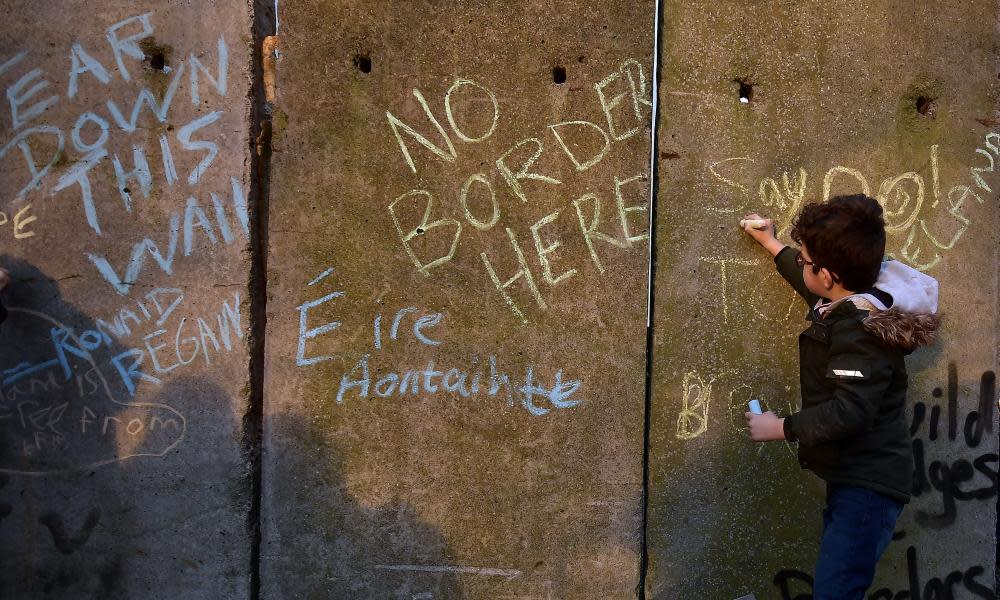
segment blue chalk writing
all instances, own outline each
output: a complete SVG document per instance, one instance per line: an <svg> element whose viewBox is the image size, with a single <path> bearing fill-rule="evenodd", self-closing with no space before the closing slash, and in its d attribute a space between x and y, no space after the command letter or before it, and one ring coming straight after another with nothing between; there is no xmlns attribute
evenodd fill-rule
<svg viewBox="0 0 1000 600"><path fill-rule="evenodd" d="M421 342L427 345L436 346L441 345L440 341L433 340L427 337L422 333L422 329L426 327L432 327L438 324L442 320L443 316L440 312L433 314L420 317L415 323L413 327L414 336Z"/></svg>
<svg viewBox="0 0 1000 600"><path fill-rule="evenodd" d="M130 395L134 396L135 392L135 381L142 380L146 380L156 384L162 383L160 379L143 372L140 368L144 360L144 352L140 349L133 348L125 351L117 355L112 358L112 363L118 372ZM131 362L126 366L122 364L125 357L132 357Z"/></svg>
<svg viewBox="0 0 1000 600"><path fill-rule="evenodd" d="M407 313L411 312L415 312L418 310L416 307L410 306L399 310L395 316L390 330L390 338L394 340L397 339L398 329L401 320L403 316Z"/></svg>
<svg viewBox="0 0 1000 600"><path fill-rule="evenodd" d="M72 369L69 364L66 352L88 361L91 359L90 354L86 351L80 348L74 346L68 342L71 335L71 331L62 327L55 327L50 330L51 339L57 355L57 359L62 368L63 373L66 380L70 380L72 376Z"/></svg>
<svg viewBox="0 0 1000 600"><path fill-rule="evenodd" d="M332 359L333 356L326 355L310 357L305 357L306 347L306 342L310 339L338 328L342 325L340 321L332 321L313 329L308 329L308 311L320 305L333 299L344 295L344 291L336 291L317 299L305 303L296 308L300 311L300 328L296 361L297 366L305 366Z"/></svg>
<svg viewBox="0 0 1000 600"><path fill-rule="evenodd" d="M371 395L381 398L416 396L433 396L443 394L457 394L463 398L471 398L483 392L492 397L504 391L508 406L513 406L516 394L523 409L535 416L542 416L553 411L572 408L585 401L581 398L571 398L582 388L582 380L563 380L563 373L561 369L556 372L553 384L548 388L536 375L534 366L527 366L522 382L512 385L510 376L506 373L498 371L496 357L491 355L489 359L490 371L490 385L484 388L479 385L485 374L474 357L471 370L457 367L437 368L433 359L428 361L425 368L398 370L387 373L373 383L371 377L370 354L364 354L351 370L342 375L336 398L337 404L343 404L352 394L359 398L367 398Z"/></svg>
<svg viewBox="0 0 1000 600"><path fill-rule="evenodd" d="M3 370L3 381L2 386L6 387L13 384L19 380L35 373L43 371L55 366L59 365L60 361L57 359L52 359L34 364L23 362L9 369Z"/></svg>
<svg viewBox="0 0 1000 600"><path fill-rule="evenodd" d="M314 285L329 275L334 271L334 267L330 267L306 285L312 286Z"/></svg>

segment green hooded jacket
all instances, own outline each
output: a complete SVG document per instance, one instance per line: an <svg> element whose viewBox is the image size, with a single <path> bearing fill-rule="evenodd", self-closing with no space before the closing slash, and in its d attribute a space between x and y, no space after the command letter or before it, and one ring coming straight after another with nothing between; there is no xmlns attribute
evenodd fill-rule
<svg viewBox="0 0 1000 600"><path fill-rule="evenodd" d="M787 246L774 258L778 271L809 305L808 326L799 336L801 409L784 420L785 439L799 442L799 464L828 482L866 487L905 503L910 499L914 469L911 440L906 421L907 372L904 357L918 347L932 342L940 320L937 314L937 286L934 280L896 261L885 262L875 288L831 304L812 293L805 286L801 268L795 265L795 251Z"/></svg>

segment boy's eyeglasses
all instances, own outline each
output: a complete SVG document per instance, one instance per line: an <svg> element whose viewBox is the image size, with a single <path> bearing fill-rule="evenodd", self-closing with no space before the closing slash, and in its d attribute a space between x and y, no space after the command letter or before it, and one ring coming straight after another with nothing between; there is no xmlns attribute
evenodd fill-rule
<svg viewBox="0 0 1000 600"><path fill-rule="evenodd" d="M818 274L820 270L825 268L811 261L805 259L801 250L797 250L794 256L795 263L800 269L807 265L811 267L814 274ZM829 272L829 275L834 283L841 283L841 279L833 272Z"/></svg>
<svg viewBox="0 0 1000 600"><path fill-rule="evenodd" d="M807 265L813 267L814 272L818 271L821 267L820 267L814 262L805 259L803 255L801 250L798 250L794 256L795 263L800 269Z"/></svg>

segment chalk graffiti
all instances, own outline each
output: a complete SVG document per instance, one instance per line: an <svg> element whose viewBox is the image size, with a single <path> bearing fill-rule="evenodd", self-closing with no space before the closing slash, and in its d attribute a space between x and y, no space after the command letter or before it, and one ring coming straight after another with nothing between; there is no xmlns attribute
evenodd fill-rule
<svg viewBox="0 0 1000 600"><path fill-rule="evenodd" d="M685 374L682 382L681 407L677 423L677 438L685 440L691 440L705 433L708 428L708 418L714 377L707 381L696 372L692 371Z"/></svg>
<svg viewBox="0 0 1000 600"><path fill-rule="evenodd" d="M309 311L344 295L344 291L334 291L316 299L308 301L297 307L299 314L299 332L296 362L297 366L307 366L328 360L332 360L333 356L327 355L306 357L306 343L311 339L334 330L340 327L341 321L332 321L315 328L310 328L308 324L309 320L308 315ZM334 271L331 267L308 283L309 287L315 285L327 277Z"/></svg>
<svg viewBox="0 0 1000 600"><path fill-rule="evenodd" d="M233 350L244 336L238 291L222 302L217 315L183 315L185 293L179 288L156 288L113 312L107 319L97 318L77 328L41 312L17 306L9 306L10 316L0 333L6 352L0 365L0 427L4 428L1 472L42 474L101 466L136 456L162 456L177 447L185 437L186 419L176 408L162 404L131 401L141 383L163 385L166 374L176 374L196 363L210 366L217 357Z"/></svg>
<svg viewBox="0 0 1000 600"><path fill-rule="evenodd" d="M32 350L47 353L0 370L0 424L4 429L4 463L0 464L0 473L41 474L96 467L138 456L162 456L180 444L184 437L186 422L183 415L171 407L161 404L126 402L118 398L115 390L119 389L105 373L110 364L96 360L100 349L108 349L108 343L100 332L93 330L77 333L70 327L40 312L10 306L11 318L17 318L20 326L50 332L47 341L32 346Z"/></svg>
<svg viewBox="0 0 1000 600"><path fill-rule="evenodd" d="M133 335L133 327L137 328L150 323L158 327L164 324L185 299L185 292L178 288L161 288L157 287L146 293L140 298L133 299L129 304L118 309L106 320L101 318L95 319L95 330L100 333L106 342L112 339L125 340Z"/></svg>
<svg viewBox="0 0 1000 600"><path fill-rule="evenodd" d="M721 286L721 292L722 300L721 304L723 312L723 323L728 323L729 319L729 291L727 287L727 267L735 265L744 266L751 266L758 263L752 260L731 258L707 257L700 257L700 261L718 265L719 269L719 278Z"/></svg>
<svg viewBox="0 0 1000 600"><path fill-rule="evenodd" d="M147 255L152 258L166 275L173 275L173 266L177 253L178 242L181 238L183 256L191 255L195 246L195 227L199 228L211 246L219 245L220 240L214 231L217 227L223 244L232 244L236 239L222 203L216 195L211 193L216 222L214 227L198 200L192 196L188 197L183 214L183 231L181 227L182 219L180 212L174 211L170 213L165 256L155 241L147 237L133 246L128 263L122 277L103 255L87 253L88 258L107 282L121 295L127 295L143 271ZM232 191L232 200L243 237L248 240L249 228L246 196L239 180L231 177Z"/></svg>
<svg viewBox="0 0 1000 600"><path fill-rule="evenodd" d="M527 211L538 204L533 197L539 184L559 187L564 181L531 169L546 150L545 133L549 133L576 173L585 172L604 160L613 145L630 139L642 130L649 91L642 64L630 59L623 62L618 70L594 86L599 106L607 122L607 129L587 120L570 120L548 125L542 135L523 138L498 156L492 165L511 197ZM418 272L428 276L454 259L460 250L466 224L480 231L491 231L507 216L498 199L492 170L470 174L460 186L458 207L439 206L435 194L425 189L412 189L396 197L386 208L407 256ZM457 78L444 95L445 113L450 130L442 125L419 88L412 91L433 133L423 133L388 110L385 115L408 169L418 173L413 151L423 147L433 159L455 163L461 149L452 141L452 134L463 143L474 144L488 140L496 131L500 112L494 91L469 79ZM517 283L525 284L537 308L544 311L548 308L538 281L552 289L578 275L578 268L554 268L557 251L564 243L554 235L556 221L564 214L562 209L547 213L529 227L541 277L534 275L516 231L508 226L501 227L518 266L511 277L500 276L496 252L479 251L484 270L513 314L523 323L529 322L525 310L508 291ZM591 192L571 201L580 228L576 234L584 244L597 272L604 275L606 268L599 251L602 244L628 251L649 239L644 227L635 222L636 213L646 213L646 203L628 203L625 190L632 187L646 188L647 173L643 172L612 180L614 207L609 210L599 194ZM487 127L470 134L459 125L451 99L460 89L480 95L490 109Z"/></svg>
<svg viewBox="0 0 1000 600"><path fill-rule="evenodd" d="M392 371L373 382L369 365L370 354L365 354L350 371L342 375L336 399L338 403L344 403L351 391L359 398L377 397L382 398L416 396L428 397L437 394L456 394L463 398L474 398L484 395L494 397L503 392L508 407L513 407L516 399L526 411L535 416L545 415L553 409L567 409L579 405L583 399L569 399L583 386L580 380L563 381L563 370L557 370L551 388L536 380L535 366L528 366L522 379L512 381L512 377L498 368L496 355L489 356L489 377L476 356L471 359L471 366L467 368L436 368L434 359L428 361L425 368L407 369ZM548 402L551 408L537 404L535 400L536 396Z"/></svg>
<svg viewBox="0 0 1000 600"><path fill-rule="evenodd" d="M150 12L116 22L105 30L106 48L118 69L108 69L108 59L75 41L67 51L67 87L64 94L56 93L45 70L30 67L30 52L22 51L0 63L0 76L13 78L6 88L10 121L10 139L0 145L0 163L7 181L25 181L12 200L21 203L28 194L47 186L46 196L60 196L75 193L89 229L112 248L121 240L110 240L104 231L102 214L114 210L112 198L118 198L126 214L132 214L137 200L150 199L156 172L160 172L165 189L173 192L181 182L191 188L202 182L220 155L220 144L211 137L226 138L220 127L223 111L209 109L205 92L211 89L214 101L224 101L228 93L229 51L224 35L217 38L213 61L204 53L193 51L172 65L151 66L149 54L155 32ZM114 268L102 250L84 252L97 271L120 294L127 295L142 273L147 252L167 276L171 275L179 241L186 257L198 246L235 243L239 232L248 240L247 198L240 180L231 176L232 198L230 208L213 191L209 194L210 206L187 192L184 210L170 212L164 236L158 242L148 237L135 244L129 261L122 273ZM82 88L107 96L103 103L79 109L70 127L36 123L46 115L56 114L52 109L78 100ZM0 226L11 222L14 240L35 236L31 202L16 209L0 212ZM185 82L191 105L201 113L175 128L170 122L179 118L174 102ZM139 87L130 106L110 96L115 73L121 82ZM112 147L114 135L129 140L137 135L152 137L154 148L126 141L129 151L121 154ZM141 61L146 76L141 80L133 78L134 61ZM113 189L95 189L95 181L110 181ZM151 169L153 152L159 152L160 169ZM49 182L50 173L58 172L54 182ZM42 159L38 149L51 153ZM195 232L204 239L195 240Z"/></svg>
<svg viewBox="0 0 1000 600"><path fill-rule="evenodd" d="M992 186L983 175L994 173L995 156L1000 155L1000 133L988 132L974 155L982 158L984 164L969 167L970 181L952 186L943 195L940 174L938 145L929 146L930 185L926 184L924 176L914 171L884 177L874 196L883 206L887 232L895 244L893 254L920 270L926 271L938 264L946 252L954 248L971 223L966 202L971 199L982 205L984 200L979 191L992 193ZM773 210L778 236L786 235L803 204L807 188L808 172L801 166L792 173L784 170L779 177L763 177L757 184L757 210ZM706 207L709 211L725 214L744 214L751 209L751 185L732 171L734 167L754 165L756 161L747 155L709 162L707 168L713 179L736 192L737 199L728 205ZM828 200L836 186L843 194L847 190L871 195L874 189L863 172L850 166L836 165L828 168L822 179L821 200ZM939 216L941 199L946 200L946 212L957 225L946 230ZM931 201L927 204L928 188Z"/></svg>
<svg viewBox="0 0 1000 600"><path fill-rule="evenodd" d="M205 365L210 365L212 354L228 353L233 350L237 341L243 339L244 333L241 317L240 293L236 291L231 300L223 301L218 313L208 317L183 318L169 331L163 327L142 336L143 346L126 349L111 358L111 362L129 393L134 396L137 382L144 381L159 385L164 382L153 373L164 375L182 367L186 367L201 357ZM142 368L148 357L152 370Z"/></svg>
<svg viewBox="0 0 1000 600"><path fill-rule="evenodd" d="M0 211L0 227L8 225L12 232L12 237L17 240L29 238L35 236L35 231L28 226L39 219L37 216L31 214L32 210L32 204L26 203L10 216L6 212Z"/></svg>
<svg viewBox="0 0 1000 600"><path fill-rule="evenodd" d="M505 400L505 406L512 407L518 404L532 415L541 416L555 409L569 409L585 401L575 396L583 385L581 380L563 380L563 369L556 370L551 386L542 383L536 366L528 365L522 378L515 378L498 367L497 355L490 355L485 364L476 356L472 356L466 365L437 367L435 358L428 359L424 366L409 368L373 367L372 362L389 343L412 340L427 348L443 347L443 332L438 330L444 319L444 313L422 310L415 305L397 309L390 319L383 320L382 312L377 312L371 322L372 350L363 354L352 367L341 376L335 402L342 404L351 399L386 398L427 398L439 395L448 395L465 399L498 396ZM298 350L296 354L296 366L307 367L334 359L334 354L307 355L306 343L339 329L342 324L338 319L316 327L309 327L308 311L346 295L341 289L298 306L299 318ZM331 267L307 285L312 286L327 278L335 270ZM381 375L373 378L372 371Z"/></svg>

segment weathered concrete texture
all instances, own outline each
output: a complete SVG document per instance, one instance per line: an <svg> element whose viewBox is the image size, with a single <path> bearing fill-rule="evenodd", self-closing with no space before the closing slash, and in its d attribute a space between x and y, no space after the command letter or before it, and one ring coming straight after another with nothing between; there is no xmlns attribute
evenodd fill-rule
<svg viewBox="0 0 1000 600"><path fill-rule="evenodd" d="M0 265L12 271L13 283L1 296L11 311L0 335L0 598L238 598L248 596L250 541L246 532L250 486L241 450L241 419L247 409L246 284L247 103L249 14L244 2L12 2L4 3L5 26L0 37L0 75L7 99L0 120L0 250Z"/></svg>
<svg viewBox="0 0 1000 600"><path fill-rule="evenodd" d="M993 598L997 481L997 430L993 381L997 363L998 176L992 170L998 147L997 15L995 3L950 1L933 3L849 2L667 2L664 23L658 253L651 466L649 598L734 598L753 591L759 598L796 598L809 593L821 524L822 482L798 469L793 447L778 442L759 447L748 440L743 419L747 399L755 397L782 415L798 406L796 337L805 308L774 272L770 258L737 228L739 216L754 210L776 218L782 237L803 202L822 200L826 181L830 194L866 190L884 201L890 229L889 252L939 279L946 323L938 345L910 357L912 422L918 485L877 574L870 598Z"/></svg>
<svg viewBox="0 0 1000 600"><path fill-rule="evenodd" d="M262 597L269 598L634 598L640 569L646 247L652 2L411 3L288 2L281 6L270 229Z"/></svg>

